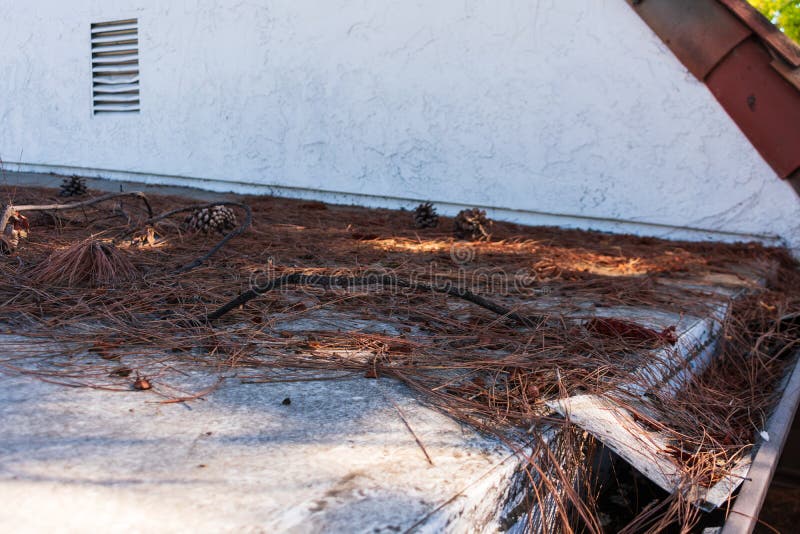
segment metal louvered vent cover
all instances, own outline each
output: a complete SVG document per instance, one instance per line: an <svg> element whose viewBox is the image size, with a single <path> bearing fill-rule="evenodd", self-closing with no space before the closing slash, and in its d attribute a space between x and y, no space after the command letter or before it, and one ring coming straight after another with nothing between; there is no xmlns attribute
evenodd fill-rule
<svg viewBox="0 0 800 534"><path fill-rule="evenodd" d="M93 79L93 114L120 112L140 112L139 89L138 28L138 19L123 20L91 24L92 71Z"/></svg>

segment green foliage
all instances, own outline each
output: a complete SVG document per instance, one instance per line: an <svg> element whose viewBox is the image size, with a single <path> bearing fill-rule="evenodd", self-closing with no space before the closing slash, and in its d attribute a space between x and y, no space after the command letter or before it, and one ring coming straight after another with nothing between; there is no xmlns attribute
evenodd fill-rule
<svg viewBox="0 0 800 534"><path fill-rule="evenodd" d="M748 0L750 4L755 7L769 19L785 32L791 38L800 44L800 0Z"/></svg>

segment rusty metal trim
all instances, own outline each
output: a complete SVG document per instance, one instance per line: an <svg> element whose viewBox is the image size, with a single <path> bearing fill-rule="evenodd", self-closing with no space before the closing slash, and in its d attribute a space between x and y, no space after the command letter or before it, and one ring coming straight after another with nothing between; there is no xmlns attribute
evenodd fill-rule
<svg viewBox="0 0 800 534"><path fill-rule="evenodd" d="M756 9L744 0L717 0L723 4L772 48L786 61L794 67L800 67L800 46L782 32Z"/></svg>

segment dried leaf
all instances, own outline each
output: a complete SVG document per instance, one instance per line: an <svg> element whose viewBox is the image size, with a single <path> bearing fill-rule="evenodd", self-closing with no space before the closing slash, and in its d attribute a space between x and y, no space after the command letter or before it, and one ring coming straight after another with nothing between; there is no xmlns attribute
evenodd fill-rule
<svg viewBox="0 0 800 534"><path fill-rule="evenodd" d="M152 387L148 379L144 377L137 377L136 381L133 384L133 388L136 390L148 390L152 388Z"/></svg>
<svg viewBox="0 0 800 534"><path fill-rule="evenodd" d="M677 342L676 327L674 326L667 327L660 332L654 330L626 320L612 318L596 317L589 320L585 325L587 330L601 336L617 338L632 342L637 342L652 343L656 346L667 344L673 345Z"/></svg>

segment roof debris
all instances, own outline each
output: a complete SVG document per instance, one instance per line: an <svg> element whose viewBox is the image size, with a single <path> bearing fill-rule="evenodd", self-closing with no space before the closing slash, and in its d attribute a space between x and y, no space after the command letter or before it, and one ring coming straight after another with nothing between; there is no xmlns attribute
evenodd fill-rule
<svg viewBox="0 0 800 534"><path fill-rule="evenodd" d="M329 206L269 197L239 199L224 204L253 222L234 231L208 253L208 241L181 231L179 214L198 208L182 197L152 196L155 217L143 211L135 198L119 197L70 212L70 219L42 211L29 212L30 235L11 255L0 259L0 323L31 341L0 359L0 369L66 385L130 391L130 374L114 372L125 365L167 402L195 402L217 386L193 394L169 388L168 371L192 365L252 382L364 377L401 380L434 406L460 420L497 435L529 459L527 513L550 506L554 518L592 532L602 530L593 497L575 485L594 480L586 441L572 437L577 427L585 429L671 493L661 504L643 510L629 527L647 529L674 523L690 528L705 508L726 502L741 479L769 413L780 394L779 381L793 364L800 328L800 271L786 251L753 244L687 243L495 222L490 239L463 243L450 236L451 220L437 228L416 228L408 212ZM102 286L34 275L53 253L89 238L111 244L140 275L133 280L105 277ZM56 194L46 189L16 188L16 203L43 203ZM205 318L230 302L237 302L210 324ZM262 287L272 287L238 303L236 297ZM158 240L135 238L149 227ZM59 356L49 352L54 341L64 348ZM313 282L277 284L277 280Z"/></svg>

